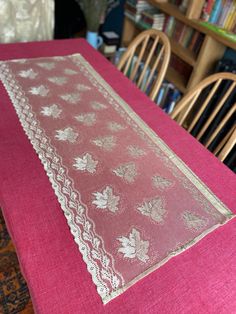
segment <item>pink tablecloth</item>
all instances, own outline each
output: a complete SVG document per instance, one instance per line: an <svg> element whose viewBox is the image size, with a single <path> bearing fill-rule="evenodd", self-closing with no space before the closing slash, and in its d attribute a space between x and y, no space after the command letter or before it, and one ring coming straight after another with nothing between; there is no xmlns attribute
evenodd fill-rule
<svg viewBox="0 0 236 314"><path fill-rule="evenodd" d="M170 261L159 269L139 282L107 305L103 305L69 230L61 209L41 164L18 121L12 105L2 86L0 86L1 99L0 108L0 202L10 232L17 249L23 273L28 283L36 313L187 313L236 313L236 268L235 263L236 223L235 219L210 234L193 247ZM235 211L235 201L236 179L235 175L156 107L147 97L140 92L109 63L83 40L65 40L37 43L1 45L0 60L43 56L64 55L79 52L88 60L103 77L186 163L229 208Z"/></svg>

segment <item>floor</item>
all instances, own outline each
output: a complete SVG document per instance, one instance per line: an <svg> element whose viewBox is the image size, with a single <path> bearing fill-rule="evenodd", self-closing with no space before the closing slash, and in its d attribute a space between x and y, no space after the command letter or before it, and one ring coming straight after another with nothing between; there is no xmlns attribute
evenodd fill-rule
<svg viewBox="0 0 236 314"><path fill-rule="evenodd" d="M27 285L21 273L17 257L14 246L8 233L1 210L0 211L0 313L3 314L33 314L34 312Z"/></svg>

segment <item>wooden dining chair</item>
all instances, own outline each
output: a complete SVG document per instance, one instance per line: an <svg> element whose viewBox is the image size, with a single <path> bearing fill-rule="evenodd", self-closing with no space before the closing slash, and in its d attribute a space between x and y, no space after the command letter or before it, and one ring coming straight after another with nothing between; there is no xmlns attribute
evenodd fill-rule
<svg viewBox="0 0 236 314"><path fill-rule="evenodd" d="M155 100L161 84L163 80L169 63L171 50L169 40L167 36L162 32L154 29L150 29L142 32L131 42L121 59L117 67L127 76L143 91L153 100Z"/></svg>
<svg viewBox="0 0 236 314"><path fill-rule="evenodd" d="M187 93L178 103L170 116L174 119L190 133L198 139L205 147L209 149L223 161L234 147L236 139L236 133L235 126L236 122L235 118L236 114L236 75L231 73L218 73L212 75L205 79ZM229 130L227 134L225 130ZM213 144L215 147L211 148Z"/></svg>

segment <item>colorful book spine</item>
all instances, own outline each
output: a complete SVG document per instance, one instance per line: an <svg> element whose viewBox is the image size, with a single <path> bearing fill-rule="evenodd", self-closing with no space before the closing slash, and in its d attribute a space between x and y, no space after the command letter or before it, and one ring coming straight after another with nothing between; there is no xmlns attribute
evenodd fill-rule
<svg viewBox="0 0 236 314"><path fill-rule="evenodd" d="M213 7L209 20L210 23L215 23L217 21L218 17L220 14L222 6L222 1L220 0L216 0Z"/></svg>
<svg viewBox="0 0 236 314"><path fill-rule="evenodd" d="M201 19L204 21L208 21L210 17L215 1L216 0L207 0L207 2L206 0L202 10Z"/></svg>

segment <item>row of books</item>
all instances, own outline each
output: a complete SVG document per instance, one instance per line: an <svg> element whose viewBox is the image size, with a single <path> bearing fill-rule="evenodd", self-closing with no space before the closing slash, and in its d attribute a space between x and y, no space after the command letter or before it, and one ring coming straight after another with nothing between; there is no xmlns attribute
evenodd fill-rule
<svg viewBox="0 0 236 314"><path fill-rule="evenodd" d="M204 39L204 34L200 33L192 28L179 21L172 16L167 15L162 12L156 8L152 7L153 8L144 9L141 13L139 18L137 22L137 20L133 11L131 11L135 9L132 5L127 4L125 14L130 18L138 23L141 28L145 29L154 28L162 31L166 33L169 38L171 38L182 46L192 51L197 55L201 47L202 43Z"/></svg>
<svg viewBox="0 0 236 314"><path fill-rule="evenodd" d="M155 102L156 102L159 107L163 109L166 113L170 114L173 110L175 106L181 97L182 95L181 93L173 84L166 81L164 81L161 86L160 88Z"/></svg>
<svg viewBox="0 0 236 314"><path fill-rule="evenodd" d="M142 0L127 0L126 5L125 15L126 15L136 22L137 22L140 20L142 11L146 10L144 9L149 9L153 7L146 1Z"/></svg>
<svg viewBox="0 0 236 314"><path fill-rule="evenodd" d="M165 14L156 8L153 7L142 11L140 21L140 26L142 26L146 29L147 28L153 28L162 31L164 26L165 18L166 18Z"/></svg>
<svg viewBox="0 0 236 314"><path fill-rule="evenodd" d="M201 47L202 43L204 39L204 35L201 33L188 26L181 22L177 20L172 16L166 16L165 23L164 22L163 32L164 32L171 38L185 48L187 48L192 51L197 55Z"/></svg>
<svg viewBox="0 0 236 314"><path fill-rule="evenodd" d="M236 33L236 1L234 0L206 0L202 10L201 19L210 23L215 24L233 33Z"/></svg>

